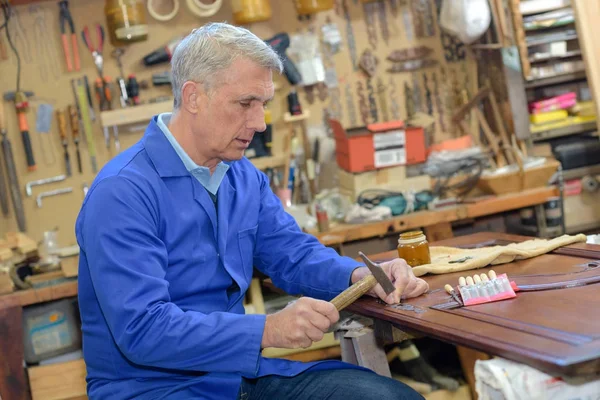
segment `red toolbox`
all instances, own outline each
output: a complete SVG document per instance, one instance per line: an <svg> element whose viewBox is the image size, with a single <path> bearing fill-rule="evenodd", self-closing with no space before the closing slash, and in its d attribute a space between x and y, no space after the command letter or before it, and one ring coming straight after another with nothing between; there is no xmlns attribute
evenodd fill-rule
<svg viewBox="0 0 600 400"><path fill-rule="evenodd" d="M422 163L426 161L425 137L423 128L417 127L405 127L403 120L372 124L362 127L345 130L339 121L332 119L329 121L333 132L336 144L336 159L339 166L348 172L363 172L398 165L408 165Z"/></svg>

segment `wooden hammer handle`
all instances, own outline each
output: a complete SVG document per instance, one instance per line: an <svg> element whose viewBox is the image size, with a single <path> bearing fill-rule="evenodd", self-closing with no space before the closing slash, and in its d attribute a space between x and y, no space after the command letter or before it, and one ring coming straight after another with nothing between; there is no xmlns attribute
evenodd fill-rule
<svg viewBox="0 0 600 400"><path fill-rule="evenodd" d="M331 301L335 306L338 311L340 311L371 290L378 283L375 277L371 273L357 282L341 293L333 299Z"/></svg>

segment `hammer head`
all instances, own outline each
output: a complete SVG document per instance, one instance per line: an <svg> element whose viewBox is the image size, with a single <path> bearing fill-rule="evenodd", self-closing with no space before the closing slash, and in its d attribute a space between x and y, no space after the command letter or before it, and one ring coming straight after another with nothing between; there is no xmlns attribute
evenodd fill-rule
<svg viewBox="0 0 600 400"><path fill-rule="evenodd" d="M359 252L360 257L361 257L379 284L380 284L387 295L388 295L396 290L393 284L381 267L373 262L363 253Z"/></svg>

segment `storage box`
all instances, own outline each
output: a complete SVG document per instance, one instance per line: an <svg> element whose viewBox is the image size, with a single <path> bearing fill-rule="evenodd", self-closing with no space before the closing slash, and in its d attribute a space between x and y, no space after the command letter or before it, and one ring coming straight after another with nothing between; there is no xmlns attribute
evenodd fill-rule
<svg viewBox="0 0 600 400"><path fill-rule="evenodd" d="M34 364L49 358L61 355L81 348L81 333L79 329L80 324L78 316L78 311L74 302L70 298L34 305L23 308L24 349L25 361L29 364Z"/></svg>
<svg viewBox="0 0 600 400"><path fill-rule="evenodd" d="M364 191L370 189L380 189L400 192L412 189L416 191L429 190L431 186L430 176L426 175L408 178L406 176L406 166L397 166L393 167L359 173L352 173L338 168L338 184L340 193L349 197L352 201L356 201L359 194Z"/></svg>
<svg viewBox="0 0 600 400"><path fill-rule="evenodd" d="M339 121L330 119L330 125L333 131L336 144L336 159L339 166L349 172L363 172L391 166L415 164L425 162L426 158L425 136L423 128L413 127L405 127L403 121L395 121L369 125L366 127L362 127L345 130Z"/></svg>

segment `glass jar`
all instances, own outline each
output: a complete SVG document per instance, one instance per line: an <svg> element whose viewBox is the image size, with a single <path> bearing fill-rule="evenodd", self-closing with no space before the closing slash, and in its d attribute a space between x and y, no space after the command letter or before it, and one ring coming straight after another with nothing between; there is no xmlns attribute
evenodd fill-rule
<svg viewBox="0 0 600 400"><path fill-rule="evenodd" d="M296 10L299 15L305 15L314 14L322 11L329 10L334 8L334 0L295 0L295 4Z"/></svg>
<svg viewBox="0 0 600 400"><path fill-rule="evenodd" d="M403 259L412 267L431 263L429 245L425 235L420 231L411 231L400 234L398 242L398 256Z"/></svg>
<svg viewBox="0 0 600 400"><path fill-rule="evenodd" d="M238 25L244 25L259 22L266 21L270 19L272 15L272 12L269 0L232 0L233 22Z"/></svg>
<svg viewBox="0 0 600 400"><path fill-rule="evenodd" d="M121 47L136 42L147 40L148 36L148 26L146 21L144 1L140 0L106 0L105 7L105 14L107 21L107 28L111 43L115 47Z"/></svg>

